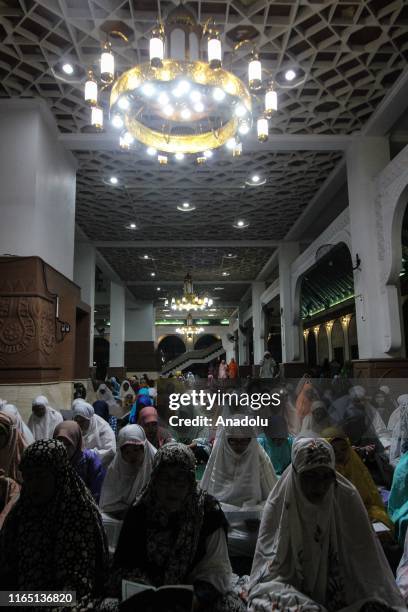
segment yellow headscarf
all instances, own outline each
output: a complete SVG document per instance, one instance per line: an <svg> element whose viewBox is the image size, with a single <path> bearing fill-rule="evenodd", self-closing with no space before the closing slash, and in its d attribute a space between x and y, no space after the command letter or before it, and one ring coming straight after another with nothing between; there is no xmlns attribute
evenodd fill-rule
<svg viewBox="0 0 408 612"><path fill-rule="evenodd" d="M390 528L393 533L394 527L387 513L382 499L370 473L357 453L352 447L350 441L340 428L330 427L323 431L321 435L330 443L336 439L340 439L346 442L348 446L347 458L345 464L341 465L336 462L336 471L349 480L357 489L367 510L369 517L372 522L381 522Z"/></svg>

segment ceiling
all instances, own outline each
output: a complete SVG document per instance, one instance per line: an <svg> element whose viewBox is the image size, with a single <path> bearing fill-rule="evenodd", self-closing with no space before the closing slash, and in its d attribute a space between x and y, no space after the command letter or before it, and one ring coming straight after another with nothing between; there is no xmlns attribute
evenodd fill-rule
<svg viewBox="0 0 408 612"><path fill-rule="evenodd" d="M268 261L279 241L284 239L314 199L327 178L344 159L335 137L361 132L408 65L408 4L402 0L214 0L185 2L202 25L211 15L222 32L225 64L246 81L246 48L233 55L234 44L248 37L255 42L264 65L278 81L279 110L271 121L273 135L311 135L334 138L323 150L272 150L267 146L253 146L239 158L232 159L226 152L217 153L207 166L197 168L190 160L161 167L141 150L126 154L113 147L100 146L94 134L89 134L89 109L83 104L83 85L86 67L96 64L106 30L119 29L129 37L129 44L113 44L119 73L148 58L148 37L159 16L164 17L178 5L179 1L131 0L0 0L0 97L40 97L45 99L63 136L76 138L70 146L78 161L77 198L77 224L92 242L132 242L131 246L106 245L99 248L101 254L122 280L140 283L129 287L133 294L147 298L157 297L157 286L143 283L151 282L150 271L156 271L155 281L175 281L174 290L179 290L181 280L188 270L196 280L212 281L221 286L222 270L230 273L223 290L223 302L237 302ZM288 68L294 68L300 77L290 90L281 75ZM242 186L254 172L266 179L266 184L256 188ZM171 243L186 240L208 241L209 247L193 249ZM62 77L62 61L69 61L76 67L73 77ZM239 246L240 240L268 240L271 246ZM152 241L149 264L138 257L147 251L138 242ZM187 200L197 209L190 213L178 212L177 205ZM235 247L210 247L213 241L237 240ZM232 228L237 218L243 218L251 224L244 231ZM111 176L119 177L118 188L103 183ZM108 94L106 90L101 104L108 110ZM152 246L156 240L166 241L160 248ZM125 228L131 222L138 224L134 231ZM229 261L225 256L230 252L237 256ZM196 285L207 292L213 287Z"/></svg>

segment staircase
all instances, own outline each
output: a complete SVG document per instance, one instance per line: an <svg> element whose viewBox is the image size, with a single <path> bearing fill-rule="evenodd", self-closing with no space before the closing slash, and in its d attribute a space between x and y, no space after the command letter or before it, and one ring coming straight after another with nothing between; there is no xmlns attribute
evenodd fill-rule
<svg viewBox="0 0 408 612"><path fill-rule="evenodd" d="M169 374L171 371L184 370L194 364L199 363L207 363L225 353L225 349L223 348L222 341L219 341L204 349L188 351L180 355L176 358L163 365L161 372L163 374Z"/></svg>

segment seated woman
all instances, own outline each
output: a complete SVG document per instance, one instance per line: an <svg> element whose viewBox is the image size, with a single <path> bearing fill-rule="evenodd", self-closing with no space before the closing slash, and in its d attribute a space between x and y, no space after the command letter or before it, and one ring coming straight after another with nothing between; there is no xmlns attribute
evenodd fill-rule
<svg viewBox="0 0 408 612"><path fill-rule="evenodd" d="M165 444L174 440L168 430L159 425L159 418L157 410L152 406L148 406L141 409L138 418L138 424L144 429L148 441L157 449L161 448Z"/></svg>
<svg viewBox="0 0 408 612"><path fill-rule="evenodd" d="M325 402L321 400L315 400L311 405L310 412L303 420L300 435L314 434L315 436L319 436L323 430L331 426L333 422L330 416L329 411Z"/></svg>
<svg viewBox="0 0 408 612"><path fill-rule="evenodd" d="M372 522L381 522L388 527L393 533L394 527L387 513L380 494L368 470L356 452L352 447L347 437L340 429L333 428L324 431L322 435L326 438L331 445L334 451L336 464L336 471L346 478L355 486L359 493L366 508L369 517Z"/></svg>
<svg viewBox="0 0 408 612"><path fill-rule="evenodd" d="M27 446L31 444L35 441L32 433L28 427L23 420L19 411L15 405L6 403L0 407L0 411L5 413L14 418L16 422L17 428L20 432Z"/></svg>
<svg viewBox="0 0 408 612"><path fill-rule="evenodd" d="M49 439L52 438L56 426L64 420L61 414L50 406L47 397L43 396L37 396L32 403L32 413L28 422L28 426L32 433L35 440Z"/></svg>
<svg viewBox="0 0 408 612"><path fill-rule="evenodd" d="M390 461L395 467L398 463L401 456L408 451L408 395L398 397L399 409L399 413L392 432L390 450Z"/></svg>
<svg viewBox="0 0 408 612"><path fill-rule="evenodd" d="M114 459L110 465L102 489L100 507L103 512L109 514L118 519L123 519L126 512L149 481L151 473L153 460L156 450L147 440L144 430L139 425L128 425L120 430L117 442L117 451Z"/></svg>
<svg viewBox="0 0 408 612"><path fill-rule="evenodd" d="M390 496L388 502L388 513L395 526L396 534L400 546L404 547L405 537L407 532L408 520L408 451L402 455L398 464L395 470Z"/></svg>
<svg viewBox="0 0 408 612"><path fill-rule="evenodd" d="M275 471L278 476L282 474L291 461L291 451L293 439L288 433L286 421L282 416L278 415L268 416L268 426L264 428L263 432L257 438L259 443L265 451L272 463Z"/></svg>
<svg viewBox="0 0 408 612"><path fill-rule="evenodd" d="M14 417L8 415L0 411L0 469L4 471L4 476L8 477L19 483L22 482L21 472L19 467L22 455L27 445L23 439L21 434L17 427Z"/></svg>
<svg viewBox="0 0 408 612"><path fill-rule="evenodd" d="M116 451L116 439L113 431L103 418L94 413L93 406L82 400L78 399L73 402L72 408L74 416L74 420L79 424L83 435L85 447L96 452L101 460L103 466L106 468L112 460Z"/></svg>
<svg viewBox="0 0 408 612"><path fill-rule="evenodd" d="M170 443L162 447L155 455L150 483L137 504L131 507L126 515L114 557L117 579L127 579L146 582L155 586L185 584L193 584L197 610L219 612L245 609L237 597L229 593L232 573L227 551L225 518L215 499L198 489L195 480L195 460L192 451L182 444Z"/></svg>
<svg viewBox="0 0 408 612"><path fill-rule="evenodd" d="M405 537L404 552L397 569L396 577L396 581L405 602L408 608L408 532Z"/></svg>
<svg viewBox="0 0 408 612"><path fill-rule="evenodd" d="M122 402L122 406L123 406L125 398L129 395L130 395L132 400L131 402L132 404L135 398L135 394L128 380L124 380L121 385L120 387L119 398L120 398Z"/></svg>
<svg viewBox="0 0 408 612"><path fill-rule="evenodd" d="M85 485L70 465L64 446L61 442L52 439L37 441L25 450L21 464L23 483L20 497L10 512L0 532L0 590L49 591L75 591L78 600L87 595L97 596L101 593L105 582L108 556L105 537L99 512Z"/></svg>
<svg viewBox="0 0 408 612"><path fill-rule="evenodd" d="M78 423L74 421L65 421L56 427L54 434L54 438L62 442L66 449L68 457L72 466L82 479L97 503L99 502L102 486L106 472L98 455L95 451L85 448L82 432Z"/></svg>
<svg viewBox="0 0 408 612"><path fill-rule="evenodd" d="M251 574L249 594L249 610L254 611L289 608L277 607L280 602L276 600L279 593L285 590L285 597L300 595L297 610L327 610L334 612L355 604L354 611L365 609L357 602L372 601L381 601L385 610L390 610L383 605L403 607L403 602L383 552L376 539L359 494L352 484L335 471L335 456L331 445L323 439L299 438L292 446L292 463L269 496L262 518L261 526Z"/></svg>
<svg viewBox="0 0 408 612"><path fill-rule="evenodd" d="M252 517L248 519L247 514L261 511L264 503L277 481L276 475L272 464L266 453L257 441L253 428L242 426L229 426L218 429L213 449L201 480L200 487L215 497L222 505L223 509L229 513L235 512L229 519L230 526L228 541L230 555L233 559L233 566L236 573L247 573L255 550L259 521ZM235 414L233 418L242 419L243 415Z"/></svg>

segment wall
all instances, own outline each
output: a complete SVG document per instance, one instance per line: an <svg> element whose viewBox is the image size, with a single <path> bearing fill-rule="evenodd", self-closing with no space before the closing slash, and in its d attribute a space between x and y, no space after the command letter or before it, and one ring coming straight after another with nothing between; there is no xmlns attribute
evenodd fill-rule
<svg viewBox="0 0 408 612"><path fill-rule="evenodd" d="M2 221L0 228L1 253L25 256L37 255L71 280L73 276L76 169L74 159L70 153L65 151L57 140L57 132L52 118L48 120L49 112L44 102L13 99L12 103L8 100L0 100L0 177L1 181L0 202Z"/></svg>
<svg viewBox="0 0 408 612"><path fill-rule="evenodd" d="M157 362L155 349L154 310L153 302L139 301L129 301L126 302L125 327L125 364L128 371L153 371L157 370Z"/></svg>

